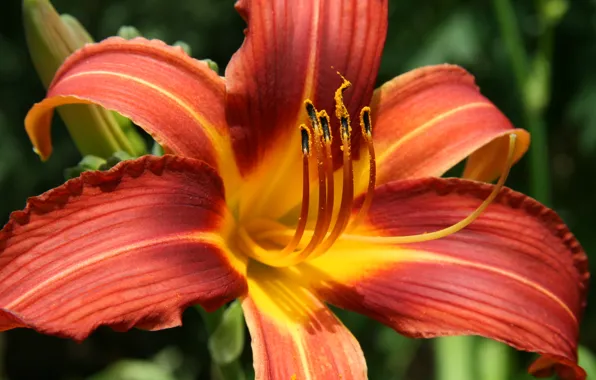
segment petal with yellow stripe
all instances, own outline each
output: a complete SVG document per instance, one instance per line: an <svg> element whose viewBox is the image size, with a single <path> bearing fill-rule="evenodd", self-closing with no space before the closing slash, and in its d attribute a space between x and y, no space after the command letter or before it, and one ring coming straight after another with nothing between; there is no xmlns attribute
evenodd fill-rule
<svg viewBox="0 0 596 380"><path fill-rule="evenodd" d="M0 331L20 327L32 328L40 332L82 340L100 325L109 325L121 331L134 326L154 330L180 325L182 310L193 304L200 304L210 311L246 293L245 262L228 251L224 241L228 223L222 181L215 171L200 161L172 156L156 157L146 156L133 161L124 161L107 172L89 172L37 197L28 198L26 209L12 213L9 221L0 232L0 285L3 291L0 295Z"/></svg>
<svg viewBox="0 0 596 380"><path fill-rule="evenodd" d="M25 121L26 130L35 147L44 159L51 154L50 126L54 107L70 104L97 104L105 108L116 111L129 118L148 132L171 153L200 159L215 167L221 166L225 169L234 163L230 149L228 131L224 110L225 88L224 81L204 63L191 58L179 48L171 47L160 41L137 38L129 41L118 37L111 37L99 43L88 45L76 52L67 59L56 74L45 99L30 110Z"/></svg>
<svg viewBox="0 0 596 380"><path fill-rule="evenodd" d="M452 65L437 65L424 67L410 71L386 83L376 90L372 102L373 134L377 159L377 183L381 184L400 179L440 176L456 164L471 155L466 171L467 178L487 181L495 178L499 173L507 156L509 134L514 133L518 136L514 158L516 162L525 152L529 144L529 134L521 129L515 129L504 115L487 99L480 93L471 75L462 68Z"/></svg>
<svg viewBox="0 0 596 380"><path fill-rule="evenodd" d="M354 235L347 235L326 254L301 266L297 269L324 300L332 304L367 315L410 337L427 337L474 334L504 342L518 349L544 355L529 369L533 373L544 375L555 370L565 380L585 379L585 373L577 364L577 349L580 320L585 303L589 275L586 256L580 245L555 213L527 196L505 188L479 218L463 230L437 240L406 244L391 243L391 237L416 235L440 230L458 222L474 211L493 189L492 185L458 179L427 178L392 182L377 189L368 220Z"/></svg>
<svg viewBox="0 0 596 380"><path fill-rule="evenodd" d="M359 344L350 332L324 304L288 270L267 267L250 262L248 270L249 295L241 301L251 336L255 370L255 378L261 380L285 379L292 380L342 379L348 380L366 379L366 364Z"/></svg>

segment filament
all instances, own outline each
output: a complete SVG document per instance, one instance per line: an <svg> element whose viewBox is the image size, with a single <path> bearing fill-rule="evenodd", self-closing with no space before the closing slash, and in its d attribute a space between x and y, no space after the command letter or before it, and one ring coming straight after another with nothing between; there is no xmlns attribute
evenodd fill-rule
<svg viewBox="0 0 596 380"><path fill-rule="evenodd" d="M516 140L516 134L509 134L509 146L507 159L499 179L490 194L475 211L462 220L446 228L433 232L414 235L390 237L383 236L379 237L375 236L347 235L342 236L342 239L362 242L386 244L405 244L422 242L434 240L448 236L461 230L469 225L479 217L493 201L497 196L503 187L513 163Z"/></svg>

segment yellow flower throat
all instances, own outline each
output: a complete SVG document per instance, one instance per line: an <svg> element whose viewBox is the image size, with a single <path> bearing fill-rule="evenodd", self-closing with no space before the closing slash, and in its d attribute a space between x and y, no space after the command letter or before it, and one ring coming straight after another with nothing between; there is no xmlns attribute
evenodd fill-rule
<svg viewBox="0 0 596 380"><path fill-rule="evenodd" d="M353 235L349 234L366 218L372 202L376 183L376 165L372 134L371 109L367 106L362 108L360 115L360 124L361 134L368 151L369 180L366 193L358 211L354 213L354 172L351 148L351 135L352 131L350 117L343 100L343 93L352 84L342 76L343 82L335 93L335 114L340 124L341 151L343 156L342 175L342 192L339 210L334 219L335 185L332 149L333 136L330 127L330 118L325 110L317 111L312 101L308 99L304 102L310 125L301 124L299 128L301 136L303 169L302 190L302 200L299 217L294 228L290 228L276 221L259 219L253 219L247 226L238 228L238 240L239 248L250 257L264 264L276 267L287 267L318 257L330 249L338 239L376 244L405 244L433 240L450 235L464 228L475 220L495 198L504 184L512 164L515 150L515 134L510 134L508 157L498 182L489 196L476 210L463 220L447 228L434 232L417 235L393 237ZM307 229L310 204L310 160L315 160L318 185L318 206L313 228Z"/></svg>

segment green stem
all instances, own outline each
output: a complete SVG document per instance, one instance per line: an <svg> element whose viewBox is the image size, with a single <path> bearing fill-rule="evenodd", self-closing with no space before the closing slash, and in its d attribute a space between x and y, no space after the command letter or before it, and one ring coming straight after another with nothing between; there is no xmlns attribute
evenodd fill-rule
<svg viewBox="0 0 596 380"><path fill-rule="evenodd" d="M507 50L523 109L524 122L532 137L532 143L529 151L530 177L530 192L533 197L545 204L550 204L550 178L548 166L549 159L546 132L543 117L544 108L548 102L548 94L545 94L546 98L541 102L537 103L530 100L528 92L528 86L530 78L530 61L526 52L513 8L510 0L493 0L493 3L503 42ZM538 57L549 60L552 53L552 33L547 26L538 43L539 48ZM540 82L537 88L542 88L547 92L550 79L550 68L548 65L545 73L538 78Z"/></svg>
<svg viewBox="0 0 596 380"><path fill-rule="evenodd" d="M445 337L435 339L435 344L436 376L436 380L473 380L477 379L474 370L474 350L475 338L471 336L459 336L455 337Z"/></svg>
<svg viewBox="0 0 596 380"><path fill-rule="evenodd" d="M508 53L508 55L520 94L521 97L524 98L525 88L525 83L527 78L528 68L528 59L524 47L523 41L516 19L515 12L509 0L493 0L493 4L499 25L502 38Z"/></svg>
<svg viewBox="0 0 596 380"><path fill-rule="evenodd" d="M479 377L479 379L488 380L502 380L511 378L510 373L511 367L508 365L510 361L510 348L504 344L490 340L482 340L478 343L477 354Z"/></svg>
<svg viewBox="0 0 596 380"><path fill-rule="evenodd" d="M543 119L526 113L525 118L526 125L531 134L532 142L528 153L530 162L530 195L540 202L548 206L551 202L550 174L548 166L549 159L548 146L548 140L545 131L545 125Z"/></svg>

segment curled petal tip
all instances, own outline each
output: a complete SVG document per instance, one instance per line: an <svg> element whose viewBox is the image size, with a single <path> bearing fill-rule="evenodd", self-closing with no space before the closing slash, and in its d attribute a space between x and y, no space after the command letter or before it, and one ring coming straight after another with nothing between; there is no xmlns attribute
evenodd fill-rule
<svg viewBox="0 0 596 380"><path fill-rule="evenodd" d="M401 75L386 83L374 92L372 108L375 145L379 167L378 177L380 184L399 179L440 176L456 164L472 154L466 169L467 177L480 180L491 180L499 173L507 153L507 135L513 132L518 135L515 157L516 162L525 152L530 141L527 132L513 127L507 118L487 99L480 93L473 76L459 66L445 64L419 68Z"/></svg>
<svg viewBox="0 0 596 380"><path fill-rule="evenodd" d="M68 58L56 74L45 99L30 110L26 119L27 130L38 150L45 156L51 151L50 126L53 110L60 106L80 103L96 105L117 112L131 120L152 135L156 141L173 153L198 158L214 166L223 168L221 172L234 170L227 135L228 131L224 113L225 86L222 79L203 63L191 58L178 49L158 40L150 40L140 37L129 40L118 37L110 37L101 42L83 47ZM107 139L117 145L117 149L105 149L109 152L92 152L88 154L107 158L119 149L134 156L133 141L128 139L117 123L113 126L106 120L114 120L112 113L94 106L90 112L103 122L104 128L96 130L102 137L89 138L90 129L80 124L73 131L81 134L80 138L94 146ZM121 135L113 135L114 129ZM220 165L225 160L227 165Z"/></svg>

